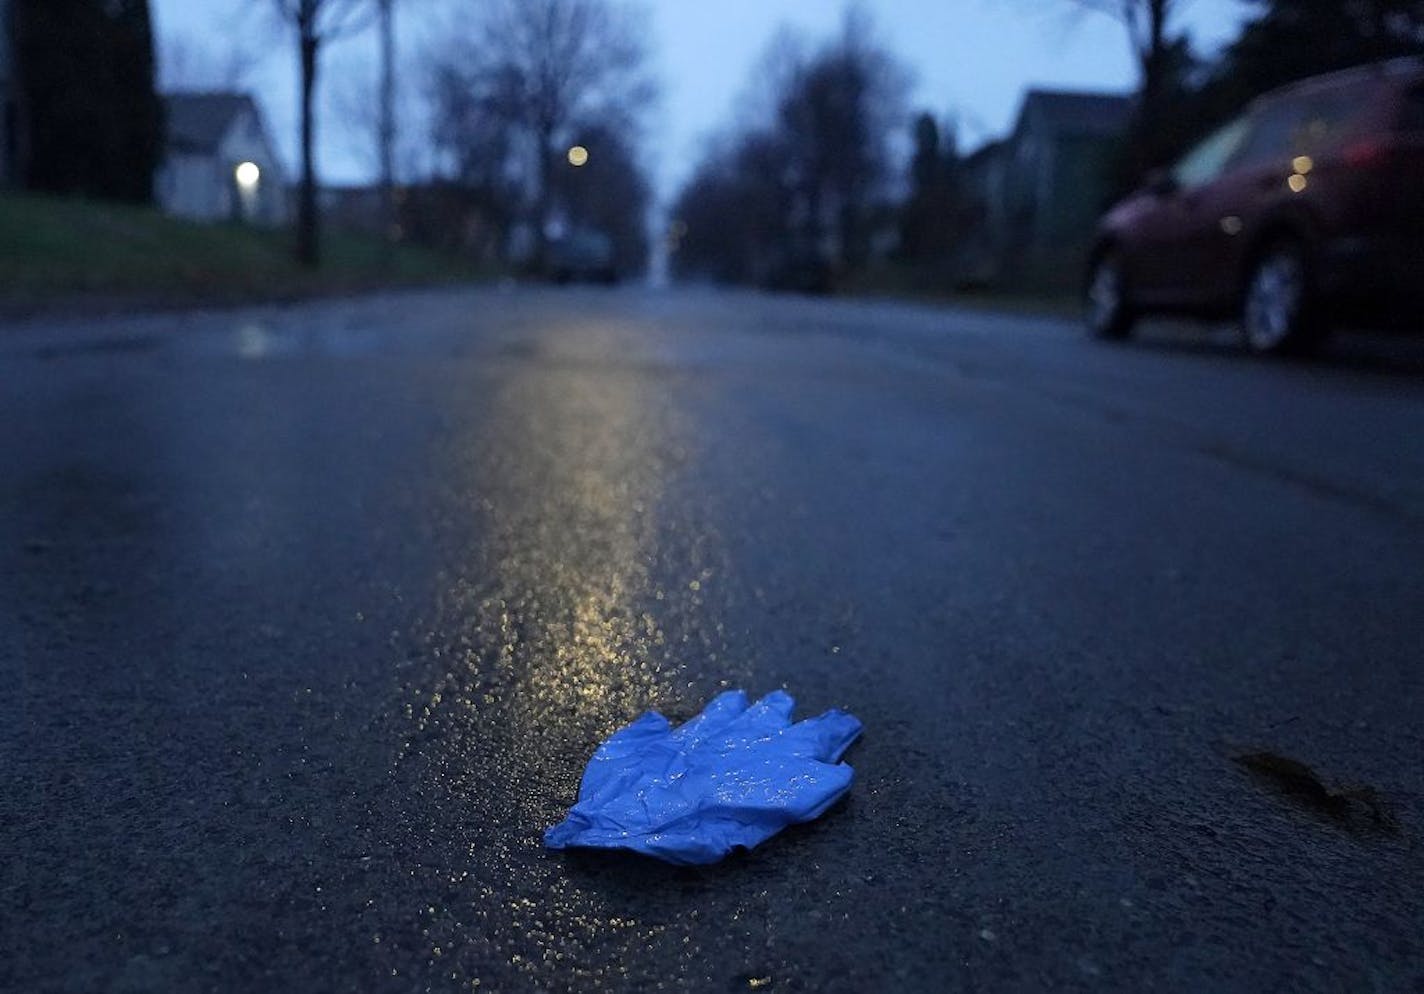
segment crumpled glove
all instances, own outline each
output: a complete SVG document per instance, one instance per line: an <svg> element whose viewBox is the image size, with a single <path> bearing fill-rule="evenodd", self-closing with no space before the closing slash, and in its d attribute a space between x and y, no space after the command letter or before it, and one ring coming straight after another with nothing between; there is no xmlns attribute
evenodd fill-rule
<svg viewBox="0 0 1424 994"><path fill-rule="evenodd" d="M578 847L632 850L680 865L706 865L720 860L736 847L752 848L788 825L816 819L849 789L854 771L838 759L860 734L863 726L854 716L836 709L792 725L793 697L778 690L749 706L747 695L739 690L719 694L699 715L675 729L658 712L649 712L614 734L598 748L584 773L577 800L565 821L545 831L545 846L557 850Z"/></svg>

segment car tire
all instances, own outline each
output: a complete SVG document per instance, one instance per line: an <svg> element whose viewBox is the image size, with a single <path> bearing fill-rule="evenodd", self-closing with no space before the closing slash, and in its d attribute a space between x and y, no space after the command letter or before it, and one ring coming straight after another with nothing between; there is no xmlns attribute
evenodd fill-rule
<svg viewBox="0 0 1424 994"><path fill-rule="evenodd" d="M1117 252L1107 252L1098 257L1091 267L1085 290L1088 329L1093 336L1102 340L1118 341L1127 339L1131 334L1138 319L1131 302L1121 258Z"/></svg>
<svg viewBox="0 0 1424 994"><path fill-rule="evenodd" d="M1246 277L1241 308L1240 328L1244 346L1254 354L1263 356L1301 354L1318 345L1327 330L1315 292L1310 256L1304 244L1295 239L1284 239L1271 244L1255 258Z"/></svg>

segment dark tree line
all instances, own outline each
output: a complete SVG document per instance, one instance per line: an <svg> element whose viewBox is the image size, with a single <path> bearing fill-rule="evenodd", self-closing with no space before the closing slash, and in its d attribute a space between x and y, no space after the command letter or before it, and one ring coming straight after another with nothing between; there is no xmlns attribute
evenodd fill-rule
<svg viewBox="0 0 1424 994"><path fill-rule="evenodd" d="M37 191L81 195L143 203L152 200L154 174L162 154L164 129L162 105L154 89L155 66L152 29L148 0L15 0L10 9L17 79L18 167L21 185Z"/></svg>
<svg viewBox="0 0 1424 994"><path fill-rule="evenodd" d="M909 168L909 189L901 211L899 257L907 262L918 263L947 258L955 247L956 238L966 222L961 172L962 166L955 129L952 124L942 126L930 113L921 113L913 123L914 149Z"/></svg>
<svg viewBox="0 0 1424 994"><path fill-rule="evenodd" d="M1424 55L1424 3L1419 0L1246 0L1256 14L1208 72L1199 90L1208 114L1220 117L1262 92L1309 76L1391 58Z"/></svg>
<svg viewBox="0 0 1424 994"><path fill-rule="evenodd" d="M1164 19L1160 56L1150 72L1144 62L1138 113L1128 140L1118 185L1121 190L1140 182L1147 169L1166 165L1214 127L1237 113L1254 98L1270 90L1310 76L1392 58L1424 55L1424 0L1243 0L1250 15L1239 36L1215 57L1207 60L1193 53L1188 39ZM1145 3L1149 0L1115 0L1121 4Z"/></svg>
<svg viewBox="0 0 1424 994"><path fill-rule="evenodd" d="M617 271L624 274L640 273L646 268L649 250L647 217L652 198L651 187L639 160L636 148L625 140L619 130L603 125L592 125L574 132L577 147L594 150L583 167L562 169L557 174L552 197L563 206L565 221L569 228L604 232L612 241Z"/></svg>
<svg viewBox="0 0 1424 994"><path fill-rule="evenodd" d="M878 233L893 226L896 173L893 143L904 118L905 72L891 54L875 43L867 15L853 7L839 36L807 55L785 42L772 49L763 92L753 95L764 108L763 119L746 122L716 143L678 198L674 208L677 249L672 265L679 275L811 290L823 289L866 264Z"/></svg>
<svg viewBox="0 0 1424 994"><path fill-rule="evenodd" d="M639 152L643 121L655 94L634 9L616 0L468 0L467 31L433 54L434 138L448 181L481 208L496 254L537 267L545 260L552 232L575 227L595 228L612 239L622 273L642 270L648 250L644 224L651 193ZM567 156L574 145L587 149L587 163L575 167Z"/></svg>
<svg viewBox="0 0 1424 994"><path fill-rule="evenodd" d="M895 218L896 245L883 253L908 267L911 278L952 279L955 255L985 221L966 183L965 165L954 130L927 113L911 119L902 112L892 55L866 42L863 25L804 59L782 53L783 68L761 100L775 109L766 119L733 130L714 143L676 200L671 238L675 273L720 281L824 290L865 263L869 233L883 230L886 216ZM1064 4L1113 16L1123 25L1140 75L1135 111L1122 143L1112 186L1119 195L1138 185L1151 169L1167 165L1262 93L1309 76L1399 56L1424 56L1424 0L1242 0L1250 15L1237 38L1209 59L1195 52L1177 20L1191 0L1060 0ZM909 153L897 178L890 150L897 136L908 137ZM899 179L899 199L888 212L886 197Z"/></svg>

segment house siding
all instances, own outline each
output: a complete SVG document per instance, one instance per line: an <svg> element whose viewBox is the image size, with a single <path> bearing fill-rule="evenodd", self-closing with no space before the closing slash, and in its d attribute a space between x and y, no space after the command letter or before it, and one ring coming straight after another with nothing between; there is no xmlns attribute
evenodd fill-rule
<svg viewBox="0 0 1424 994"><path fill-rule="evenodd" d="M241 203L240 210L245 220L261 225L276 226L287 223L286 179L284 171L268 142L258 117L250 112L237 118L219 148L220 167L229 188L228 209L232 212L238 203L231 198L240 196L232 179L236 167L241 163L251 161L259 167L262 177L254 197Z"/></svg>
<svg viewBox="0 0 1424 994"><path fill-rule="evenodd" d="M159 201L165 212L181 218L203 222L243 221L264 226L286 225L289 217L285 173L268 140L259 116L250 109L233 116L215 150L206 152L170 147L159 173L157 187ZM234 175L239 164L251 161L260 168L261 178L255 193L247 194L239 189Z"/></svg>
<svg viewBox="0 0 1424 994"><path fill-rule="evenodd" d="M1032 91L1026 97L1013 133L1000 145L990 147L974 161L971 179L978 229L969 236L962 266L965 282L1068 290L1077 284L1082 261L1111 190L1112 167L1121 136L1112 116L1115 107L1119 117L1127 101L1110 95L1055 94ZM1065 115L1065 101L1085 99L1092 103L1070 105Z"/></svg>
<svg viewBox="0 0 1424 994"><path fill-rule="evenodd" d="M232 208L223 183L218 174L218 165L214 157L170 153L161 170L157 185L160 202L167 213L182 218L201 221L214 221L232 218Z"/></svg>

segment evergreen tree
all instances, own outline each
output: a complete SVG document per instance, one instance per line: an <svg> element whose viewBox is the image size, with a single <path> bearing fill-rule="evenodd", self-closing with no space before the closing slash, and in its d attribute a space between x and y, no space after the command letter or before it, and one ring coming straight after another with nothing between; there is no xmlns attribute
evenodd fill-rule
<svg viewBox="0 0 1424 994"><path fill-rule="evenodd" d="M944 260L953 246L959 201L959 157L955 132L952 126L942 129L931 113L922 113L916 118L914 126L914 152L910 165L910 192L902 210L900 255L908 261Z"/></svg>
<svg viewBox="0 0 1424 994"><path fill-rule="evenodd" d="M19 104L27 137L23 182L30 189L53 192L89 192L92 163L103 159L107 124L98 92L96 67L103 61L103 17L96 0L15 0L15 58L18 74Z"/></svg>
<svg viewBox="0 0 1424 994"><path fill-rule="evenodd" d="M21 124L26 137L25 186L35 190L144 202L151 199L153 176L162 148L162 109L155 91L152 33L147 0L16 0L13 10Z"/></svg>
<svg viewBox="0 0 1424 994"><path fill-rule="evenodd" d="M1244 90L1254 94L1316 74L1395 57L1424 54L1424 1L1410 0L1250 0L1260 12L1227 52L1221 69Z"/></svg>
<svg viewBox="0 0 1424 994"><path fill-rule="evenodd" d="M1252 99L1272 89L1315 75L1400 56L1424 55L1424 2L1417 0L1247 0L1258 11L1237 40L1226 49L1201 91L1199 114L1206 128L1231 116Z"/></svg>
<svg viewBox="0 0 1424 994"><path fill-rule="evenodd" d="M165 125L161 100L155 90L155 58L149 0L112 0L108 5L109 90L113 171L100 187L101 195L136 202L150 202L153 195L153 177L163 155Z"/></svg>

